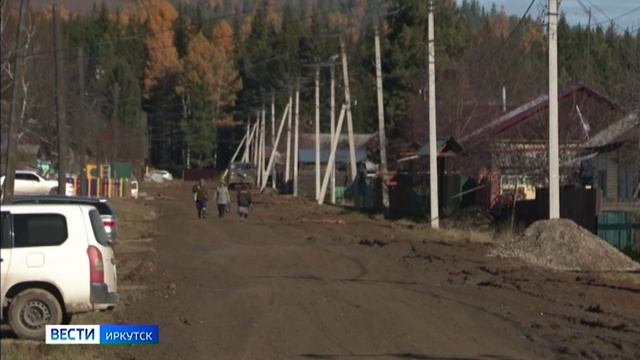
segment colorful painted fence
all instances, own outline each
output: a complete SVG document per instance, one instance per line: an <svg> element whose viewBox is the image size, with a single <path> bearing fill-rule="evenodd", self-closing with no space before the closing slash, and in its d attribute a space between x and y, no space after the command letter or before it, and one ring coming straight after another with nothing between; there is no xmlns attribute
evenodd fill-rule
<svg viewBox="0 0 640 360"><path fill-rule="evenodd" d="M78 196L82 195L82 188L86 189L86 196L96 197L119 198L131 197L131 193L132 185L130 180L125 178L120 179L108 178L95 178L87 179L85 185L81 184L81 179L74 177L73 180L74 187Z"/></svg>

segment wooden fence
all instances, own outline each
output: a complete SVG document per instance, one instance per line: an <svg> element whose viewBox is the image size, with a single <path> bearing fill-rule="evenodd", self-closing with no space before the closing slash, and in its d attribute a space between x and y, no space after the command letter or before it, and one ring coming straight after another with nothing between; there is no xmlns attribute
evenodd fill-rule
<svg viewBox="0 0 640 360"><path fill-rule="evenodd" d="M563 188L560 192L560 215L562 218L571 219L579 225L596 234L598 229L598 215L600 212L600 204L601 194L599 189ZM539 220L548 219L549 213L549 193L548 188L538 188L536 191L536 200L517 201L515 211L516 221L527 226L534 222Z"/></svg>

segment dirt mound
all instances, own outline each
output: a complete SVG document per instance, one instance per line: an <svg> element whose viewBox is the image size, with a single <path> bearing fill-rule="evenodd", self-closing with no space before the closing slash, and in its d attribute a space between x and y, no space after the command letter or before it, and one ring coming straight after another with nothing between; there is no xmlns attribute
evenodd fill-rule
<svg viewBox="0 0 640 360"><path fill-rule="evenodd" d="M479 207L469 207L455 212L447 218L443 220L443 225L445 228L449 228L465 230L488 231L493 231L494 219L488 211Z"/></svg>
<svg viewBox="0 0 640 360"><path fill-rule="evenodd" d="M555 220L544 220L535 222L526 230L522 236L505 244L493 251L491 255L501 257L513 257L520 258L532 264L557 270L570 271L640 271L640 264L636 263L600 238L570 220L562 219Z"/></svg>

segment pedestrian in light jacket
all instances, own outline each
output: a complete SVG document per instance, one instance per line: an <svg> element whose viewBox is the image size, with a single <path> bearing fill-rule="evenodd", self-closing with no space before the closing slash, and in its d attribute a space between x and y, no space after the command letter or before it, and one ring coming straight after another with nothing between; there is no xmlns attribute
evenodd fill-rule
<svg viewBox="0 0 640 360"><path fill-rule="evenodd" d="M225 183L222 181L216 190L216 199L219 217L222 218L227 211L230 205L230 195L227 187Z"/></svg>

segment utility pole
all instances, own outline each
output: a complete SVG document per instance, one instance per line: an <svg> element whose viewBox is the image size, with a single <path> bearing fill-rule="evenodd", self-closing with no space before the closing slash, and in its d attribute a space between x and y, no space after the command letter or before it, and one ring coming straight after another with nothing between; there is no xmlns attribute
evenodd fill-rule
<svg viewBox="0 0 640 360"><path fill-rule="evenodd" d="M591 27L591 19L592 15L591 11L592 11L590 6L588 13L587 37L587 41L586 56L587 60L586 69L587 83L590 83L590 57L591 53L590 49Z"/></svg>
<svg viewBox="0 0 640 360"><path fill-rule="evenodd" d="M557 0L549 0L549 103L549 219L556 219L560 217L559 171L558 130L558 98L557 69L558 65L557 52Z"/></svg>
<svg viewBox="0 0 640 360"><path fill-rule="evenodd" d="M118 146L117 135L118 114L119 100L119 92L120 90L118 82L114 82L113 97L114 104L111 125L111 171L113 174L115 162L117 161L118 152L117 151Z"/></svg>
<svg viewBox="0 0 640 360"><path fill-rule="evenodd" d="M340 43L343 73L344 86L347 123L349 144L350 158L351 182L356 181L357 169L355 149L353 128L349 82L347 59L344 37L340 35Z"/></svg>
<svg viewBox="0 0 640 360"><path fill-rule="evenodd" d="M291 102L285 108L281 122L278 130L272 150L268 165L267 166L266 173L270 172L274 165L275 160L275 156L277 149L277 145L279 142L284 126L285 121L287 118L287 116L291 109ZM266 185L266 181L263 181L261 188L261 192L265 189Z"/></svg>
<svg viewBox="0 0 640 360"><path fill-rule="evenodd" d="M294 146L293 177L294 175L293 184L293 195L298 197L298 184L299 162L299 107L300 103L299 90L299 78L296 84L295 103L296 103L295 107L294 142Z"/></svg>
<svg viewBox="0 0 640 360"><path fill-rule="evenodd" d="M323 205L330 174L330 170L335 164L337 147L338 143L337 139L331 142L332 143L331 147L327 166L320 191L320 195L317 201L319 205ZM344 121L346 109L346 105L343 104L339 117L336 131L335 136L337 138L341 132L342 126Z"/></svg>
<svg viewBox="0 0 640 360"><path fill-rule="evenodd" d="M68 167L66 155L68 147L66 125L65 89L64 84L64 52L62 44L62 36L60 26L60 15L58 5L54 3L53 8L54 42L55 56L56 112L57 127L58 147L58 195L66 195L66 176Z"/></svg>
<svg viewBox="0 0 640 360"><path fill-rule="evenodd" d="M506 87L504 84L502 87L502 111L505 112L507 111Z"/></svg>
<svg viewBox="0 0 640 360"><path fill-rule="evenodd" d="M23 47L25 28L25 14L27 6L27 0L22 0L20 5L19 22L18 30L16 35L17 39L15 48L14 69L14 76L12 84L12 96L10 106L10 117L9 132L7 140L7 148L6 171L3 193L3 204L11 204L13 200L17 152L17 140L19 131L20 123L17 112L18 85L22 78L24 56Z"/></svg>
<svg viewBox="0 0 640 360"><path fill-rule="evenodd" d="M286 150L285 173L285 185L287 188L287 194L288 192L289 181L291 180L290 167L291 169L291 132L293 104L292 92L290 88L289 95L289 103L290 111L288 112L287 127L287 139Z"/></svg>
<svg viewBox="0 0 640 360"><path fill-rule="evenodd" d="M263 103L262 110L261 128L260 149L260 168L259 172L261 181L266 182L268 175L264 172L265 168L266 157L265 149L266 143L266 109ZM258 182L259 186L263 182Z"/></svg>
<svg viewBox="0 0 640 360"><path fill-rule="evenodd" d="M256 167L257 168L259 164L258 161L259 148L260 130L260 114L258 110L256 110L255 114L256 118L256 122L255 126L256 126L254 142L253 143L253 162Z"/></svg>
<svg viewBox="0 0 640 360"><path fill-rule="evenodd" d="M334 64L331 64L330 71L331 82L330 87L330 126L330 136L331 134L330 146L333 147L333 142L335 130L335 68ZM336 203L335 178L335 163L330 165L330 169L331 173L330 177L331 183L331 203L334 204ZM329 164L326 165L329 166Z"/></svg>
<svg viewBox="0 0 640 360"><path fill-rule="evenodd" d="M250 139L251 134L250 133L251 129L250 122L250 117L248 117L247 121L246 140L245 147L242 159L243 162L248 162L249 160Z"/></svg>
<svg viewBox="0 0 640 360"><path fill-rule="evenodd" d="M382 198L384 214L388 216L389 204L389 196L387 180L387 165L386 142L384 111L383 86L382 80L381 57L381 52L379 34L379 28L378 23L376 23L375 30L375 41L376 63L376 74L378 113L379 136L380 166L382 190Z"/></svg>
<svg viewBox="0 0 640 360"><path fill-rule="evenodd" d="M87 163L86 148L86 136L83 135L87 133L87 119L85 107L85 81L84 68L85 66L83 48L79 46L78 51L78 65L79 99L79 118L80 120L78 125L81 133L80 139L80 195L85 196L87 195L87 184L86 167Z"/></svg>
<svg viewBox="0 0 640 360"><path fill-rule="evenodd" d="M320 189L320 68L318 64L315 70L315 193L316 201L319 197Z"/></svg>
<svg viewBox="0 0 640 360"><path fill-rule="evenodd" d="M255 165L256 163L256 186L260 186L262 178L261 164L262 156L261 158L262 152L262 143L261 145L262 137L262 125L261 112L256 112L257 118L258 130L257 139L255 152L256 154L256 160Z"/></svg>
<svg viewBox="0 0 640 360"><path fill-rule="evenodd" d="M429 93L429 149L430 171L430 215L432 228L439 228L438 185L437 152L436 115L435 60L434 20L433 7L433 0L429 0L428 27L428 71Z"/></svg>
<svg viewBox="0 0 640 360"><path fill-rule="evenodd" d="M276 144L275 137L275 123L276 119L275 110L275 95L273 91L272 90L271 99L271 142L272 148L275 148ZM271 173L272 173L272 189L276 189L277 181L277 172L275 168L276 167L274 167Z"/></svg>

